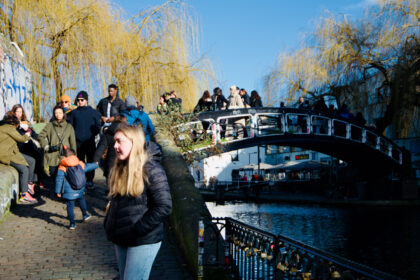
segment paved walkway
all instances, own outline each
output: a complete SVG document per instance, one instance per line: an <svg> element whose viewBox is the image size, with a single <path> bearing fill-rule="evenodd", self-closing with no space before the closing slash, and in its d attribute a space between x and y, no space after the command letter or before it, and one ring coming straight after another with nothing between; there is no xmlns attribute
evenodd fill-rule
<svg viewBox="0 0 420 280"><path fill-rule="evenodd" d="M80 208L76 207L75 212L77 228L73 230L66 229L69 223L66 217L66 207L64 203L48 197L48 192L44 190L40 192L39 203L35 205L19 205L12 207L11 212L0 225L0 279L118 279L117 265L113 245L107 241L103 227L103 221L105 205L105 186L97 185L96 190L88 192L86 196L89 212L94 217L83 223ZM188 272L170 230L165 239L153 266L150 279L192 279Z"/></svg>

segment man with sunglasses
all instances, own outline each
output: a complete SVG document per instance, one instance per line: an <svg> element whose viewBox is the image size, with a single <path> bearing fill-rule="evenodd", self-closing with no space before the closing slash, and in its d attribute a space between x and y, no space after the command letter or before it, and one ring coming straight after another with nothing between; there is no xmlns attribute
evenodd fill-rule
<svg viewBox="0 0 420 280"><path fill-rule="evenodd" d="M77 157L81 160L88 163L93 162L93 158L96 147L95 144L95 137L100 131L101 124L100 121L100 116L99 112L88 105L88 95L86 91L80 91L76 96L76 100L77 108L73 110L68 114L67 121L74 127L76 139L77 151ZM86 173L88 189L93 189L93 185L94 171Z"/></svg>
<svg viewBox="0 0 420 280"><path fill-rule="evenodd" d="M71 103L71 99L70 96L66 95L63 95L61 98L61 104L60 104L63 109L64 113L68 114L69 113L75 108Z"/></svg>

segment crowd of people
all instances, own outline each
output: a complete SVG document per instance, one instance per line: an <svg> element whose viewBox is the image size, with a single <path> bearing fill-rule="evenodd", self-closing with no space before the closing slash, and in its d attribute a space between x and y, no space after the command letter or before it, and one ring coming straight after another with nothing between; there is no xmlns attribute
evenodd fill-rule
<svg viewBox="0 0 420 280"><path fill-rule="evenodd" d="M363 112L357 112L355 115L353 112L345 103L339 106L337 110L333 104L327 106L323 98L320 98L311 105L308 100L301 96L296 104L296 108L310 110L314 110L319 112L326 113L344 118L354 122L361 127L366 127L371 130L376 131L376 126L372 123L367 124L367 122L362 113ZM284 108L284 103L279 106Z"/></svg>
<svg viewBox="0 0 420 280"><path fill-rule="evenodd" d="M261 98L257 91L253 90L250 97L246 90L234 85L230 87L230 95L226 98L219 87L213 88L213 95L207 90L204 91L193 111L196 113L206 111L213 111L240 108L263 107ZM160 96L156 111L159 114L166 114L172 111L180 112L182 108L182 99L178 97L176 91L171 91Z"/></svg>
<svg viewBox="0 0 420 280"><path fill-rule="evenodd" d="M126 96L124 102L119 96L118 86L111 83L108 87L108 96L100 100L95 109L89 105L89 94L85 91L81 91L76 94L73 106L71 97L65 94L61 98L61 102L52 109L52 117L39 134L35 132L25 114L24 108L19 104L14 105L0 123L0 163L11 166L16 169L19 175L19 193L18 201L23 204L35 204L39 201L34 197L39 189L46 188L66 203L70 230L76 228L74 209L76 201L79 205L85 222L91 218L84 196L86 191L94 189L93 181L95 169L101 164L107 181L109 203L107 207L104 225L108 240L114 242L121 279L130 279L135 275L143 275L146 280L162 241L163 219L170 214L172 207L171 197L165 172L160 164L161 150L159 146L150 141L155 129L149 117L133 96ZM262 101L257 91L253 90L249 96L246 90L233 85L230 88L230 95L226 98L219 87L214 88L213 95L206 89L194 109L194 112L263 107ZM320 99L311 106L308 101L301 97L296 108L325 112L353 120L363 126L367 124L361 113L354 115L345 104L337 110ZM175 90L160 96L157 113L166 114L172 111L182 112L182 101ZM245 133L245 117L231 118L225 125L225 136L229 137L228 125L235 127L238 134Z"/></svg>
<svg viewBox="0 0 420 280"><path fill-rule="evenodd" d="M108 86L108 96L100 100L95 109L89 105L89 94L85 91L81 91L76 94L73 106L70 96L64 95L52 111L52 118L37 136L26 116L23 107L17 104L6 114L0 124L0 163L14 167L19 175L19 193L17 199L20 204L37 204L40 188L49 189L50 193L64 201L67 207L68 228L72 230L76 228L74 208L77 201L82 212L83 222L91 218L84 195L88 191L94 189L93 179L95 170L101 162L107 182L109 202L106 211L104 226L108 240L114 243L121 279L147 279L154 260L160 247L163 235L163 219L170 214L172 207L171 197L165 171L160 164L161 147L149 140L155 129L149 117L133 96L127 96L124 101L119 97L118 88L114 83ZM175 99L168 102L173 108L182 106L174 91L168 99Z"/></svg>

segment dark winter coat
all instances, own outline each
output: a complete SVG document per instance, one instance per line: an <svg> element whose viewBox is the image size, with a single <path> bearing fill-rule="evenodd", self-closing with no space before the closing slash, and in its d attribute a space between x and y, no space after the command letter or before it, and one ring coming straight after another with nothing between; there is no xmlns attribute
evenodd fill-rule
<svg viewBox="0 0 420 280"><path fill-rule="evenodd" d="M261 98L250 98L250 103L249 105L254 108L257 107L263 107L262 103Z"/></svg>
<svg viewBox="0 0 420 280"><path fill-rule="evenodd" d="M243 95L240 95L241 99L242 98L244 106L246 105L250 105L250 98L248 94L247 93Z"/></svg>
<svg viewBox="0 0 420 280"><path fill-rule="evenodd" d="M79 147L82 143L89 141L94 141L96 135L99 133L101 125L100 120L100 115L98 111L94 109L90 106L83 106L71 111L67 116L67 120L74 128L75 133L76 137L77 146Z"/></svg>
<svg viewBox="0 0 420 280"><path fill-rule="evenodd" d="M104 165L104 176L108 176L109 172L113 165L115 161L116 157L116 153L114 147L115 142L114 139L115 132L117 128L118 128L120 123L115 123L114 121L102 135L100 139L96 150L93 159L94 162L99 162L102 156L104 155L105 151L107 151L106 154Z"/></svg>
<svg viewBox="0 0 420 280"><path fill-rule="evenodd" d="M127 123L130 125L137 125L141 124L146 138L146 141L150 141L150 138L153 134L155 129L147 113L138 110L134 107L130 107L121 113L127 117Z"/></svg>
<svg viewBox="0 0 420 280"><path fill-rule="evenodd" d="M108 97L101 99L97 106L97 110L98 110L101 116L107 116L107 112L108 104L109 102L111 104L110 117L116 116L117 115L123 112L126 108L125 103L118 97L115 98L113 102L111 102L112 99L109 95Z"/></svg>
<svg viewBox="0 0 420 280"><path fill-rule="evenodd" d="M61 160L60 166L59 166L56 178L55 193L62 194L63 199L71 200L75 200L81 197L85 191L85 187L79 190L73 189L70 184L65 177L66 173L67 167L71 166L75 166L80 163L85 173L92 171L98 167L97 163L87 163L85 164L79 160L76 156L71 156Z"/></svg>
<svg viewBox="0 0 420 280"><path fill-rule="evenodd" d="M212 110L213 105L213 101L212 100L208 100L206 101L201 98L200 98L197 104L194 109L194 112L199 112L208 111Z"/></svg>
<svg viewBox="0 0 420 280"><path fill-rule="evenodd" d="M213 95L212 98L213 102L214 110L222 110L223 107L227 108L229 104L229 102L222 94L220 95Z"/></svg>
<svg viewBox="0 0 420 280"><path fill-rule="evenodd" d="M147 244L153 244L162 241L163 237L163 220L171 213L172 207L172 201L165 171L160 164L161 152L161 147L152 142L147 142L146 146L149 158L145 166L145 170L148 175L149 183L145 184L145 190L139 197L119 196L111 199L109 209L104 222L105 229L108 240L118 245L127 246L137 246Z"/></svg>

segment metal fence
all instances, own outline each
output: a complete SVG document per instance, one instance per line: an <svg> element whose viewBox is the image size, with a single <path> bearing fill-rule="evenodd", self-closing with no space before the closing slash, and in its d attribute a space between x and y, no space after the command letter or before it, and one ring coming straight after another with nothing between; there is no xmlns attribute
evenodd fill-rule
<svg viewBox="0 0 420 280"><path fill-rule="evenodd" d="M287 237L270 233L230 218L213 218L213 222L219 227L220 231L224 232L226 251L226 264L230 266L232 273L234 279L298 279L302 280L319 279L323 280L334 279L401 279L395 276L349 260L304 244Z"/></svg>

